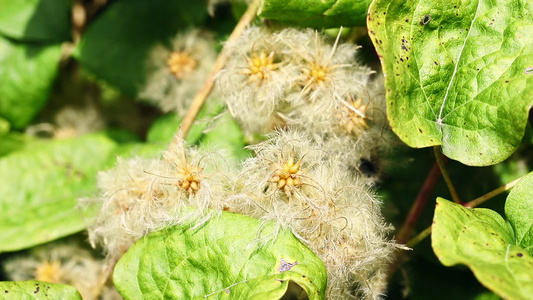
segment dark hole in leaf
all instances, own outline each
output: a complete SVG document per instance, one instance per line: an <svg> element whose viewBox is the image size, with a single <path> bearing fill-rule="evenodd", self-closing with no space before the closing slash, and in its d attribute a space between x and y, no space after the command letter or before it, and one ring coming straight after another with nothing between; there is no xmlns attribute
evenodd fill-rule
<svg viewBox="0 0 533 300"><path fill-rule="evenodd" d="M517 253L517 257L521 257L524 255L521 253Z"/></svg>
<svg viewBox="0 0 533 300"><path fill-rule="evenodd" d="M431 21L431 17L430 15L426 15L421 19L420 24L422 25L426 25Z"/></svg>
<svg viewBox="0 0 533 300"><path fill-rule="evenodd" d="M289 281L288 287L286 293L279 299L282 300L305 300L309 299L309 297L305 290L299 285L293 281Z"/></svg>

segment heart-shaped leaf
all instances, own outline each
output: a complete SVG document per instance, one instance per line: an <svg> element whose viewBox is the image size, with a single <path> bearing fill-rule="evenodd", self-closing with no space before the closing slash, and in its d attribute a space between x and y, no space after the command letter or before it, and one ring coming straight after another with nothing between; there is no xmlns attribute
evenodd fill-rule
<svg viewBox="0 0 533 300"><path fill-rule="evenodd" d="M232 213L222 213L221 217L216 217L194 230L191 224L172 227L149 235L133 246L122 258L115 267L114 282L121 295L127 299L281 299L291 284L299 285L311 299L323 299L327 276L325 267L322 261L299 241L289 230L281 229L271 223L263 223L256 219Z"/></svg>
<svg viewBox="0 0 533 300"><path fill-rule="evenodd" d="M492 1L485 0L465 1L454 0L450 1L401 1L375 0L369 8L368 27L370 35L381 59L383 70L386 76L388 118L394 132L411 147L422 147L441 145L445 155L469 165L488 165L498 163L512 154L520 142L528 119L528 111L533 102L533 2L518 0Z"/></svg>
<svg viewBox="0 0 533 300"><path fill-rule="evenodd" d="M444 266L464 264L469 267L480 282L504 298L515 299L529 299L533 293L533 264L531 230L533 207L531 203L533 196L533 172L522 179L508 198L506 205L506 214L511 226L497 213L491 210L482 208L474 209L468 209L461 205L439 198L436 207L433 226L432 241L433 250Z"/></svg>

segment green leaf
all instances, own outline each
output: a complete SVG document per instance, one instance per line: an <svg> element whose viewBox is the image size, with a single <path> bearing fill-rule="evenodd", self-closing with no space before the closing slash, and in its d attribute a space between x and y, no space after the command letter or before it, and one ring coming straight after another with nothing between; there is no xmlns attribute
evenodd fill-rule
<svg viewBox="0 0 533 300"><path fill-rule="evenodd" d="M520 180L516 187L513 188L507 199L505 206L505 213L514 231L516 239L516 244L524 248L533 257L533 171Z"/></svg>
<svg viewBox="0 0 533 300"><path fill-rule="evenodd" d="M251 156L251 151L244 148L246 145L244 141L244 135L240 127L234 119L227 113L218 117L211 126L213 129L207 132L200 142L207 147L213 147L217 149L227 149L234 162L238 164Z"/></svg>
<svg viewBox="0 0 533 300"><path fill-rule="evenodd" d="M183 119L174 113L169 113L154 121L147 134L147 142L152 143L162 143L167 144L171 142L180 126ZM200 140L203 135L203 131L206 126L200 122L196 121L191 128L188 134L186 139L188 143L192 144L196 144ZM201 117L205 116L204 110L201 110L199 114L198 119L203 118Z"/></svg>
<svg viewBox="0 0 533 300"><path fill-rule="evenodd" d="M110 84L120 89L129 96L135 97L139 89L145 83L145 70L146 60L152 47L158 43L163 43L176 34L180 28L200 23L206 17L207 12L204 1L179 1L157 0L150 1L140 0L130 0L126 1L115 1L109 4L99 17L92 22L83 35L74 54L84 67L98 77Z"/></svg>
<svg viewBox="0 0 533 300"><path fill-rule="evenodd" d="M10 123L5 119L1 117L0 118L0 136L2 136L6 134L10 131Z"/></svg>
<svg viewBox="0 0 533 300"><path fill-rule="evenodd" d="M480 282L504 298L517 299L529 299L533 293L533 271L533 257L516 243L513 230L498 213L485 208L469 209L439 197L437 203L433 225L432 246L435 253L443 265L448 266L459 264L464 264L468 266Z"/></svg>
<svg viewBox="0 0 533 300"><path fill-rule="evenodd" d="M8 0L0 0L0 33L13 39L27 41L50 42L62 42L70 39L71 32L70 15L71 1L67 0L20 0L16 1Z"/></svg>
<svg viewBox="0 0 533 300"><path fill-rule="evenodd" d="M11 132L4 135L0 135L0 157L6 155L23 147L32 139L27 135L15 132Z"/></svg>
<svg viewBox="0 0 533 300"><path fill-rule="evenodd" d="M192 229L192 225L175 226L149 235L133 246L122 258L115 267L114 282L121 295L126 299L279 299L284 295L291 282L298 284L309 295L309 299L323 299L327 278L325 266L319 258L307 248L288 230L282 229L278 232L275 225L241 215L223 212L220 217L212 219L198 228ZM270 242L260 243L258 238L274 239Z"/></svg>
<svg viewBox="0 0 533 300"><path fill-rule="evenodd" d="M18 129L24 128L42 108L47 100L53 84L58 72L58 67L61 51L60 45L27 45L10 42L0 36L0 81L3 85L0 89L0 116L8 120L13 128Z"/></svg>
<svg viewBox="0 0 533 300"><path fill-rule="evenodd" d="M426 147L440 144L445 155L468 165L488 165L498 163L512 154L519 144L524 132L528 116L528 111L533 102L533 34L533 2L517 0L497 1L478 0L474 1L401 1L375 0L369 8L368 29L381 60L386 79L387 95L387 110L390 124L395 133L411 147Z"/></svg>
<svg viewBox="0 0 533 300"><path fill-rule="evenodd" d="M344 26L348 27L359 26L365 26L367 10L372 0L324 0L320 1L308 0L297 0L293 1L281 0L265 0L260 8L258 15L263 18L276 20L286 24L317 28L327 28Z"/></svg>
<svg viewBox="0 0 533 300"><path fill-rule="evenodd" d="M68 285L51 283L32 280L30 281L10 281L0 282L0 294L3 299L16 299L20 300L45 299L64 299L73 300L77 299L81 300L82 298L78 291L73 287Z"/></svg>
<svg viewBox="0 0 533 300"><path fill-rule="evenodd" d="M116 144L103 135L89 135L75 139L34 142L21 150L0 158L0 195L0 210L2 214L2 221L0 225L0 252L19 250L56 239L79 231L85 228L85 223L77 206L77 198L92 195L96 189L96 173L102 169L115 148Z"/></svg>

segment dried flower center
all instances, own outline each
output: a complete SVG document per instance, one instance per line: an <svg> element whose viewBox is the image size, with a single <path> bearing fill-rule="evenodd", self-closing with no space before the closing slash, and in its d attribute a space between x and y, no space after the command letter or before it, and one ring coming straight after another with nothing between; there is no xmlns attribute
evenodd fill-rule
<svg viewBox="0 0 533 300"><path fill-rule="evenodd" d="M276 69L278 65L274 63L274 52L271 52L268 56L266 52L262 51L258 56L252 53L252 58L247 58L248 66L248 70L244 71L243 73L249 76L248 82L255 82L259 85L265 80L270 79L270 72Z"/></svg>
<svg viewBox="0 0 533 300"><path fill-rule="evenodd" d="M179 52L172 52L167 60L167 65L170 73L174 75L178 79L183 79L185 75L194 71L198 63L197 60L192 57L189 53L185 51Z"/></svg>
<svg viewBox="0 0 533 300"><path fill-rule="evenodd" d="M201 179L199 174L202 172L203 168L186 163L185 167L178 167L178 184L182 189L187 191L190 194L195 194L199 190L200 186L200 181Z"/></svg>
<svg viewBox="0 0 533 300"><path fill-rule="evenodd" d="M310 89L315 90L320 87L324 86L324 85L329 78L328 77L331 72L336 66L322 65L318 63L311 63L310 67L305 68L302 70L305 76L304 85L304 90L308 90Z"/></svg>
<svg viewBox="0 0 533 300"><path fill-rule="evenodd" d="M60 283L61 273L61 263L58 261L54 261L50 262L46 260L38 265L35 271L35 280L48 282L53 283Z"/></svg>
<svg viewBox="0 0 533 300"><path fill-rule="evenodd" d="M363 104L361 98L354 100L351 98L346 101L343 101L344 106L340 110L338 114L336 115L339 120L339 125L343 128L350 134L359 134L367 128L368 128L366 113L367 109L367 104Z"/></svg>
<svg viewBox="0 0 533 300"><path fill-rule="evenodd" d="M306 84L307 85L317 85L320 87L324 85L327 79L328 74L331 70L330 66L325 65L321 65L316 63L313 63L310 69L304 69L304 74L305 72L308 78Z"/></svg>
<svg viewBox="0 0 533 300"><path fill-rule="evenodd" d="M301 165L300 162L294 164L294 158L290 157L287 161L282 164L281 168L276 168L273 175L269 181L276 184L278 189L283 191L287 194L290 194L290 189L293 187L298 186L302 184L302 180L298 177L303 174L303 170L300 169Z"/></svg>

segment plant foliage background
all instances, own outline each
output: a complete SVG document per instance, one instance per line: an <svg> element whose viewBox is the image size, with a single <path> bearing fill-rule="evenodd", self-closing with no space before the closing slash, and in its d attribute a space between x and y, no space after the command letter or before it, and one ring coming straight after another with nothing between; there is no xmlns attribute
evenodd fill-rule
<svg viewBox="0 0 533 300"><path fill-rule="evenodd" d="M526 299L533 292L533 176L533 132L530 109L533 103L533 3L529 1L381 1L334 0L321 2L264 0L260 3L254 23L272 28L309 27L360 46L356 60L378 74L385 74L386 110L379 112L400 140L388 144L386 152L353 162L353 167L380 180L374 185L384 220L392 225L397 242L413 248L393 253L384 291L388 299ZM97 286L106 270L102 248L91 249L86 229L97 216L97 208L82 209L79 200L98 197L97 173L112 169L123 158L154 159L161 156L176 134L187 110L157 106L158 97L145 91L153 82L150 61L154 59L154 49L171 47L175 36L195 29L208 34L213 52L219 53L249 4L244 1L151 1L133 0L97 1L37 0L15 1L0 0L0 266L1 290L21 299L28 295L76 299L88 291ZM112 280L123 298L185 298L211 293L212 298L278 299L306 294L312 300L326 297L326 266L291 230L235 214L225 213L200 226L192 220L155 232L135 244L117 264ZM191 146L226 148L226 165L237 165L259 152L242 148L260 137L252 135L229 115L226 105L208 99L186 139ZM445 200L455 197L439 174L432 146L449 158L444 165L463 204ZM481 208L465 208L464 204L523 176L516 187L483 203ZM414 244L408 241L433 223L432 236ZM111 281L100 289L101 295L110 299L118 295ZM254 241L267 234L278 236L275 243L264 246ZM202 77L192 91L178 95L192 99L206 77ZM54 261L77 270L67 276ZM171 91L161 76L154 87ZM94 275L80 285L81 271ZM175 285L169 288L158 285L168 281ZM415 218L411 206L419 203ZM205 56L207 68L215 64ZM422 197L428 203L414 202Z"/></svg>

